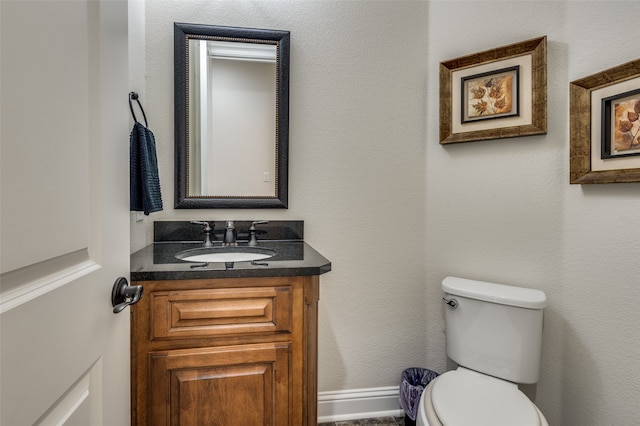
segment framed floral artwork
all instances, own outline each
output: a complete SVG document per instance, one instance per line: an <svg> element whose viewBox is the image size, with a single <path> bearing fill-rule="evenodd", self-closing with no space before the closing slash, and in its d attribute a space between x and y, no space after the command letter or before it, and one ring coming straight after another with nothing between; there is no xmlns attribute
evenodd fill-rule
<svg viewBox="0 0 640 426"><path fill-rule="evenodd" d="M606 70L572 82L570 86L570 184L581 184L640 182L640 60L635 60Z"/></svg>
<svg viewBox="0 0 640 426"><path fill-rule="evenodd" d="M602 111L601 158L610 158L640 155L640 89L634 90L602 99Z"/></svg>
<svg viewBox="0 0 640 426"><path fill-rule="evenodd" d="M547 130L546 36L445 61L440 63L440 143L444 144L475 141L541 134L545 134Z"/></svg>
<svg viewBox="0 0 640 426"><path fill-rule="evenodd" d="M461 123L468 123L474 121L519 115L519 65L508 68L477 74L461 78Z"/></svg>

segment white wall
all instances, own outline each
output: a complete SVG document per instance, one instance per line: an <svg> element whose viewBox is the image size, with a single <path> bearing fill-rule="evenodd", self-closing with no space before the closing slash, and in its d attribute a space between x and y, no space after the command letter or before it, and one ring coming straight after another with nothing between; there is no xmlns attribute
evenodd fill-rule
<svg viewBox="0 0 640 426"><path fill-rule="evenodd" d="M333 262L333 271L321 277L319 388L324 391L398 385L401 369L419 364L442 372L446 368L440 283L449 274L543 288L551 301L545 317L543 373L538 386L527 388L553 425L632 425L639 416L640 311L634 306L640 299L638 278L640 183L582 187L568 184L568 82L639 57L632 35L640 7L638 2L513 1L509 2L343 1L150 1L146 3L146 99L142 100L157 140L165 211L132 226L132 250L151 242L151 220L226 219L305 219L307 241ZM290 208L286 210L173 210L173 21L291 30ZM439 61L543 35L548 35L549 133L543 136L442 146L438 144L438 65Z"/></svg>

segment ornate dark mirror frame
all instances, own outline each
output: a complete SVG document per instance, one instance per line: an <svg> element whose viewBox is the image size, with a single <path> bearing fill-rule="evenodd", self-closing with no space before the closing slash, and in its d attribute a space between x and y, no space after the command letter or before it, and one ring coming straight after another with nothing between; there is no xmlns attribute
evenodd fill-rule
<svg viewBox="0 0 640 426"><path fill-rule="evenodd" d="M175 132L175 209L235 208L242 209L267 208L288 208L288 155L289 99L289 77L290 33L286 31L179 23L174 23L174 52ZM237 196L189 196L188 185L188 154L189 150L188 125L188 42L190 38L246 42L256 42L265 41L276 45L277 63L276 124L275 146L276 152L276 172L275 193L273 197L254 196L249 197ZM231 161L242 161L242 159L234 159Z"/></svg>

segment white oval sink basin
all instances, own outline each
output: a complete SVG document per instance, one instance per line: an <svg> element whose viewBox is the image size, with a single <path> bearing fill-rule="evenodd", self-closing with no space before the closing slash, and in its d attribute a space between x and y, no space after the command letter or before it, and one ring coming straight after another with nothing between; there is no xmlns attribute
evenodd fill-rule
<svg viewBox="0 0 640 426"><path fill-rule="evenodd" d="M261 247L234 246L236 247L204 247L186 250L178 253L174 256L178 259L189 262L207 263L212 262L232 262L253 261L266 259L275 255L277 251Z"/></svg>

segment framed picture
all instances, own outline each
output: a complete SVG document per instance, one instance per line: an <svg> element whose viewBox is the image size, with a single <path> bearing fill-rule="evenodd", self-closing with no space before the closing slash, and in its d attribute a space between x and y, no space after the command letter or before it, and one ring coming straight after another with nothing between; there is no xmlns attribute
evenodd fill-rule
<svg viewBox="0 0 640 426"><path fill-rule="evenodd" d="M507 68L468 76L461 78L461 123L504 117L519 116L519 65Z"/></svg>
<svg viewBox="0 0 640 426"><path fill-rule="evenodd" d="M572 82L570 86L570 183L577 184L640 182L640 60L636 60Z"/></svg>
<svg viewBox="0 0 640 426"><path fill-rule="evenodd" d="M602 99L601 112L602 131L601 132L601 159L610 158L640 155L640 89L636 89L622 94L616 95Z"/></svg>
<svg viewBox="0 0 640 426"><path fill-rule="evenodd" d="M547 133L547 87L546 64L546 36L446 61L440 63L440 144L446 144L542 134Z"/></svg>

